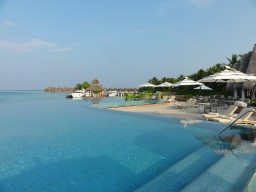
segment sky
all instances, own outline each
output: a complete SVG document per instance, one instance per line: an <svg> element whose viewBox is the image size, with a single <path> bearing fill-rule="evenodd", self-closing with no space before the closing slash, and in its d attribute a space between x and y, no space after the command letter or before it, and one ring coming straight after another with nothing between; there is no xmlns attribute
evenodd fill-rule
<svg viewBox="0 0 256 192"><path fill-rule="evenodd" d="M91 82L96 77L105 88L133 88L145 83L153 77L161 78L166 77L176 78L182 74L189 75L196 72L200 69L206 69L218 63L227 63L232 54L245 54L252 50L256 40L256 0L72 0L0 0L0 90L40 90L50 86L61 87L73 87L78 83L86 81Z"/></svg>

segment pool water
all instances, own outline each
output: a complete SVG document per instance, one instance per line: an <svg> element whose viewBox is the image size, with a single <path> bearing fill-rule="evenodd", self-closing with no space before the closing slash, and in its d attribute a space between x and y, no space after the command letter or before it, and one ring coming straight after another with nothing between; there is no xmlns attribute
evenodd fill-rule
<svg viewBox="0 0 256 192"><path fill-rule="evenodd" d="M64 93L46 93L39 91L0 91L0 192L33 191L108 191L112 192L129 191L232 191L242 191L256 170L256 150L253 140L243 140L245 134L235 130L226 132L221 140L217 135L224 125L202 121L193 121L186 119L181 120L151 115L128 113L93 108L92 104L100 102L109 102L113 100L78 100L66 99Z"/></svg>

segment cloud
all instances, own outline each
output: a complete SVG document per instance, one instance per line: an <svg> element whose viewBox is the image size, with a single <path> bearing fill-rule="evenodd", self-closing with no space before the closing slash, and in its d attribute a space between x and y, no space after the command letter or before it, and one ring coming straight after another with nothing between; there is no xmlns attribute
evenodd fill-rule
<svg viewBox="0 0 256 192"><path fill-rule="evenodd" d="M9 27L14 27L15 25L15 23L9 20L5 20L7 21L4 21L4 26Z"/></svg>
<svg viewBox="0 0 256 192"><path fill-rule="evenodd" d="M56 46L54 43L53 43L38 39L31 39L27 42L16 42L4 41L0 41L0 49L10 51L17 51L21 52L37 50L39 49L52 48Z"/></svg>
<svg viewBox="0 0 256 192"><path fill-rule="evenodd" d="M68 48L61 48L59 47L54 43L38 39L30 39L29 41L25 42L18 42L4 41L0 41L0 50L10 51L23 52L35 51L49 49L47 50L56 51L68 51Z"/></svg>

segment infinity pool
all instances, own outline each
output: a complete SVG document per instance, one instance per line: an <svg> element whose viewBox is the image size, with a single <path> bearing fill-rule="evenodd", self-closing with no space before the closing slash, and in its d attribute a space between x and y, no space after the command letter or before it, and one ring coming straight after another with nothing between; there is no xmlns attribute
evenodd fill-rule
<svg viewBox="0 0 256 192"><path fill-rule="evenodd" d="M0 97L0 192L33 191L108 191L112 192L129 191L237 191L242 191L255 172L256 164L256 150L253 139L243 140L248 134L235 131L230 131L224 135L222 140L216 136L224 125L200 121L193 121L186 119L176 119L151 115L143 115L91 108L91 104L96 102L91 100L77 100L65 99L65 94L54 94L31 91L7 92L1 91ZM103 100L98 102L109 102Z"/></svg>

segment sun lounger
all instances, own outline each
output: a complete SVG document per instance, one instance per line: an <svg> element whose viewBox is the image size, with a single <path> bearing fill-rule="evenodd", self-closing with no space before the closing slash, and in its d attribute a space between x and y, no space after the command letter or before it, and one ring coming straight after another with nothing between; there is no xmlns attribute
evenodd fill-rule
<svg viewBox="0 0 256 192"><path fill-rule="evenodd" d="M171 97L165 100L166 103L177 102L175 99L175 96L169 96Z"/></svg>
<svg viewBox="0 0 256 192"><path fill-rule="evenodd" d="M207 114L202 114L202 116L208 120L212 120L214 118L219 118L232 117L232 116L238 107L234 105L230 105L228 108L228 109L225 110L223 114L215 113L211 113L211 112Z"/></svg>
<svg viewBox="0 0 256 192"><path fill-rule="evenodd" d="M212 118L213 121L216 121L221 123L225 123L227 124L232 122L236 119L237 119L239 120L235 121L235 124L253 124L254 121L253 121L249 119L253 113L251 110L250 108L245 108L247 107L243 108L239 114L235 117L224 117ZM246 113L247 111L251 111L252 112L249 112L244 115L245 111Z"/></svg>
<svg viewBox="0 0 256 192"><path fill-rule="evenodd" d="M186 102L184 103L175 103L175 106L178 108L184 108L182 109L186 108L190 108L195 107L195 105L197 101L197 99L190 99Z"/></svg>

